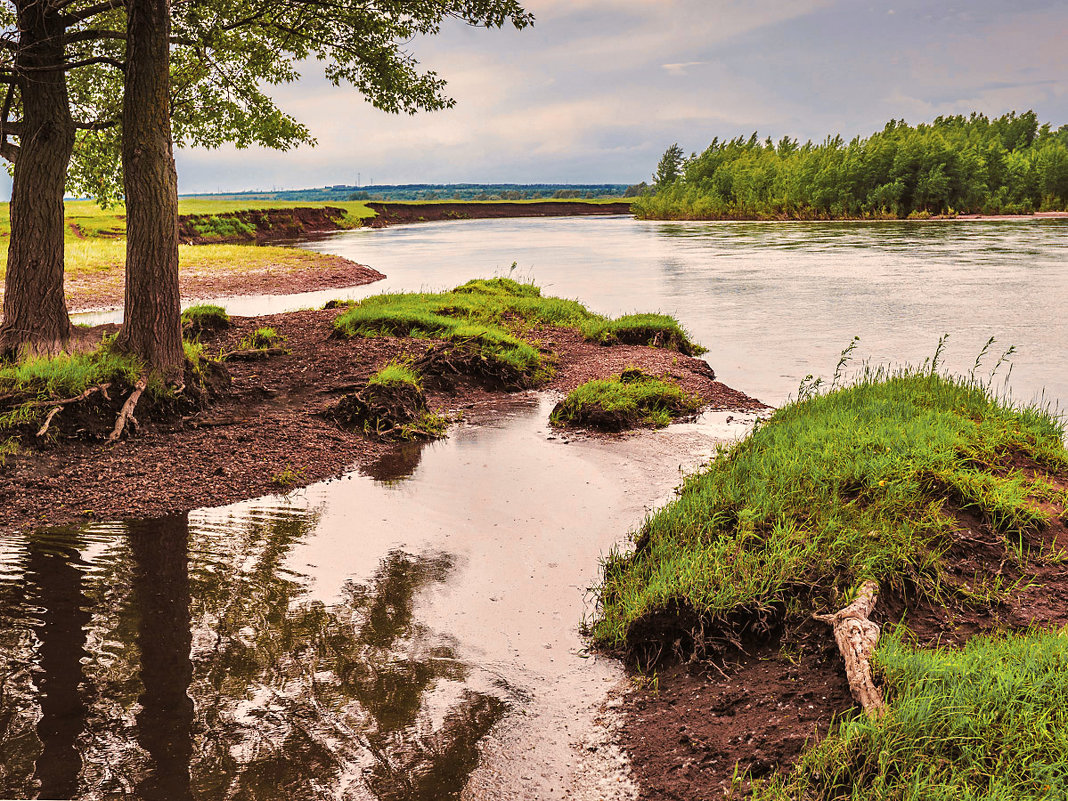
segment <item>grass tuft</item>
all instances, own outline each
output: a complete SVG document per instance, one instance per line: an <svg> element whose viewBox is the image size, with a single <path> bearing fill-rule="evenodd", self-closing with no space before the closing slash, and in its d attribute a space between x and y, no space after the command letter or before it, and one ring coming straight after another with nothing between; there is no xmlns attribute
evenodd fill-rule
<svg viewBox="0 0 1068 801"><path fill-rule="evenodd" d="M244 350L266 350L270 348L281 346L285 339L272 327L262 327L257 329L239 342L239 349Z"/></svg>
<svg viewBox="0 0 1068 801"><path fill-rule="evenodd" d="M367 385L400 383L409 384L421 389L422 385L420 376L408 367L396 362L390 362L368 379Z"/></svg>
<svg viewBox="0 0 1068 801"><path fill-rule="evenodd" d="M611 431L620 431L641 426L664 427L674 419L694 413L702 404L701 399L687 393L670 380L656 378L636 369L630 369L610 379L590 381L574 389L554 409L550 416L550 423L560 426L576 426Z"/></svg>
<svg viewBox="0 0 1068 801"><path fill-rule="evenodd" d="M29 356L12 363L0 365L0 395L14 395L39 398L61 398L74 396L95 385L111 381L121 381L129 385L135 383L143 370L142 365L132 357L111 351L106 346L92 353L64 354L53 356Z"/></svg>
<svg viewBox="0 0 1068 801"><path fill-rule="evenodd" d="M191 307L182 312L181 319L184 337L197 339L201 334L210 333L227 329L230 325L230 319L225 309L219 306L210 304L199 304Z"/></svg>
<svg viewBox="0 0 1068 801"><path fill-rule="evenodd" d="M656 347L680 352L686 355L697 356L708 350L693 342L675 318L661 314L643 313L626 315L614 320L607 319L592 321L583 327L583 332L587 339L608 345L621 344Z"/></svg>

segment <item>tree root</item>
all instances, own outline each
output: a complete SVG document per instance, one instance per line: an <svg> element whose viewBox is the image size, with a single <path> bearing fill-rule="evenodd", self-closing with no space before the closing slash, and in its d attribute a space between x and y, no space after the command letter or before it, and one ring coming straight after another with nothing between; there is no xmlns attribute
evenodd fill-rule
<svg viewBox="0 0 1068 801"><path fill-rule="evenodd" d="M58 400L37 401L27 405L34 407L53 405L53 407L46 417L44 423L35 436L40 439L46 435L54 419L62 410L66 406L86 399L97 392L101 392L108 399L107 391L111 384L105 383L88 388L77 396L68 399Z"/></svg>
<svg viewBox="0 0 1068 801"><path fill-rule="evenodd" d="M111 386L111 382L98 385L89 388L77 396L65 399L57 400L49 399L27 403L25 406L32 408L52 406L55 407L61 407L84 400L97 392L102 392L105 398L108 398L107 391Z"/></svg>
<svg viewBox="0 0 1068 801"><path fill-rule="evenodd" d="M138 424L134 415L137 404L147 385L148 379L147 374L141 376L136 383L133 390L121 409L112 432L108 437L106 441L110 443L117 441L122 435L128 423Z"/></svg>
<svg viewBox="0 0 1068 801"><path fill-rule="evenodd" d="M868 618L875 604L879 588L876 582L868 581L863 584L857 597L852 603L835 613L826 615L813 615L814 618L832 626L836 642L845 662L847 679L853 696L869 717L878 717L884 713L886 708L882 693L874 684L872 677L871 658L880 635L880 627Z"/></svg>
<svg viewBox="0 0 1068 801"><path fill-rule="evenodd" d="M48 414L42 426L35 436L39 439L45 436L55 416L62 410L63 406L56 406Z"/></svg>

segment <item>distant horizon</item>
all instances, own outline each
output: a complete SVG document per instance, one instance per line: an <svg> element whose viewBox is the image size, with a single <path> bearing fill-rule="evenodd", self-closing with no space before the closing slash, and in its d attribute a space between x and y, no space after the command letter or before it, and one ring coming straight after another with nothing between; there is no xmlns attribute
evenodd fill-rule
<svg viewBox="0 0 1068 801"><path fill-rule="evenodd" d="M278 191L335 184L486 183L634 184L649 179L661 154L675 141L688 153L703 150L713 138L752 134L817 141L830 132L847 138L872 134L892 118L926 123L938 116L976 111L992 116L1032 108L1043 121L1068 121L1068 47L1068 6L1054 0L1018 0L1010 5L992 0L952 0L934 5L922 0L897 0L892 4L861 4L838 0L773 0L755 5L720 0L528 0L537 22L530 30L486 30L448 22L438 36L418 37L404 45L421 64L447 80L455 108L412 116L392 116L369 106L353 88L333 86L314 61L296 65L303 77L295 84L266 87L282 109L306 124L319 145L281 153L260 148L181 149L176 155L182 195L239 193L256 186L281 187ZM9 195L9 179L0 173L0 198Z"/></svg>

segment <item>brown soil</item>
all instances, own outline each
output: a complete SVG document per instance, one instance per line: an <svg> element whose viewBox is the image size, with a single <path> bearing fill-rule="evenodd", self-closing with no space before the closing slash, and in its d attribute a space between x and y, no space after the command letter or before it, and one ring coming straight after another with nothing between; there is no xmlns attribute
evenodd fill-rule
<svg viewBox="0 0 1068 801"><path fill-rule="evenodd" d="M794 761L805 745L825 734L834 716L851 706L850 692L832 641L827 646L801 656L795 663L782 659L775 647L765 646L747 654L737 650L718 667L709 663L677 664L658 673L655 682L627 696L624 703L626 721L620 738L638 781L642 799L681 801L724 798L735 775L759 778Z"/></svg>
<svg viewBox="0 0 1068 801"><path fill-rule="evenodd" d="M856 713L844 674L844 666L826 626L812 622L791 633L785 643L775 631L758 643L727 647L719 656L661 667L656 681L628 694L623 700L624 722L621 740L641 789L640 797L649 801L725 798L736 772L741 778L735 797L745 797L747 775L758 778L777 768L788 769L806 744L823 735L833 717ZM920 646L957 646L976 634L1068 625L1068 564L1046 559L1052 546L1068 548L1068 531L1064 509L1046 504L1053 520L1026 541L1027 557L1022 565L987 523L966 511L953 512L960 525L949 551L950 581L968 585L1000 575L1007 583L1021 582L1004 603L978 606L960 603L947 608L899 588L880 595L873 617L880 624L904 622ZM1034 473L1034 466L1016 462L1012 467ZM1066 482L1061 476L1053 482L1063 488Z"/></svg>
<svg viewBox="0 0 1068 801"><path fill-rule="evenodd" d="M206 341L208 352L231 351L256 328L270 325L285 337L290 354L252 362L227 362L233 380L231 392L203 411L146 430L110 446L95 442L63 441L52 451L20 453L0 468L0 533L83 520L154 516L232 502L286 489L271 480L285 472L298 475L300 484L325 479L390 456L391 445L340 428L326 413L345 395L361 388L371 374L390 360L421 356L440 342L384 337L340 341L330 337L337 310L318 310L250 318L234 317L232 328ZM546 388L563 391L592 378L606 377L633 363L654 374L669 370L686 390L700 393L715 409L762 409L762 404L713 380L706 362L670 352L635 346L603 347L584 342L575 331L547 328L537 334L559 354L556 376ZM502 394L462 381L445 390L428 387L428 402L433 411L469 409L491 406Z"/></svg>
<svg viewBox="0 0 1068 801"><path fill-rule="evenodd" d="M179 276L181 296L198 298L267 294L287 294L364 285L381 280L386 276L376 270L341 257L314 253L314 257L291 264L277 265L266 259L252 267L240 266L235 269L225 264L214 264L209 268L183 268ZM65 290L70 310L77 311L121 306L124 299L124 273L120 267L103 273L84 275L66 275Z"/></svg>
<svg viewBox="0 0 1068 801"><path fill-rule="evenodd" d="M393 224L451 220L533 217L579 216L631 214L630 202L603 203L554 201L548 202L477 202L402 203L368 202L367 206L375 211L378 216L365 221L365 225L373 227L385 227Z"/></svg>

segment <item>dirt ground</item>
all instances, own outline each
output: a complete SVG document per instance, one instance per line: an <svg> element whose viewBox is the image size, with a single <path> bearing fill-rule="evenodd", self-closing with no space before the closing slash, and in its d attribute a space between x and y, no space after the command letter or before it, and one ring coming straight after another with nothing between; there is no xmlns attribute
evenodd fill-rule
<svg viewBox="0 0 1068 801"><path fill-rule="evenodd" d="M239 295L284 294L363 285L383 279L384 275L376 270L338 256L299 252L299 258L273 264L270 259L263 259L253 267L215 262L197 267L183 267L180 273L180 291L183 298L202 298ZM113 269L91 274L66 275L65 290L69 309L73 312L94 309L122 307L124 297L124 271L117 265Z"/></svg>
<svg viewBox="0 0 1068 801"><path fill-rule="evenodd" d="M232 502L286 489L281 477L289 474L300 485L331 477L384 457L390 445L341 429L322 413L388 361L421 355L435 343L429 340L382 337L342 340L330 338L336 310L314 310L251 318L234 318L233 328L205 342L208 352L230 351L254 329L270 325L283 336L289 353L258 362L227 362L233 381L230 392L207 409L170 424L152 427L114 445L68 440L51 450L26 452L10 458L0 470L0 503L4 509L0 533L83 520L154 516ZM669 374L687 391L699 393L715 409L763 409L759 402L716 381L706 362L669 351L633 346L605 347L583 341L575 331L547 328L538 333L542 341L559 355L555 378L545 389L565 391L591 378L606 377L631 364L656 375ZM465 385L451 392L429 391L430 408L455 413L494 403L502 393Z"/></svg>

